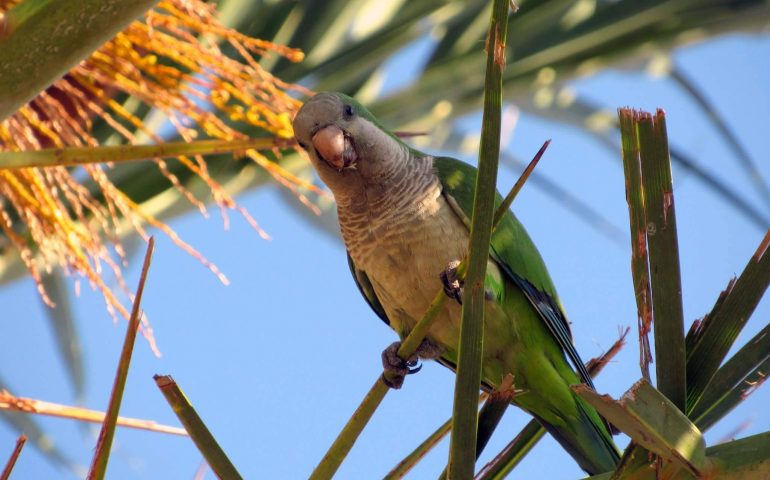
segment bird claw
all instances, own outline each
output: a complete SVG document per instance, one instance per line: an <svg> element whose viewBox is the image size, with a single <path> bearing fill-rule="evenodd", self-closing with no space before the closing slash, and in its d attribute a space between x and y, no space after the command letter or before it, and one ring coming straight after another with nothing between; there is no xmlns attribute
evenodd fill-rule
<svg viewBox="0 0 770 480"><path fill-rule="evenodd" d="M443 350L440 347L425 339L421 343L416 352L409 359L404 360L397 355L402 342L398 341L387 347L382 353L382 363L385 371L382 378L385 384L389 387L395 389L400 389L403 385L404 380L406 376L419 372L422 368L422 364L418 363L420 359L434 359L440 356Z"/></svg>
<svg viewBox="0 0 770 480"><path fill-rule="evenodd" d="M401 345L400 340L389 345L382 353L382 363L385 371L383 375L383 380L386 385L393 389L401 389L406 375L417 373L422 367L419 363L419 358L416 352L409 359L404 360L398 356L398 351Z"/></svg>
<svg viewBox="0 0 770 480"><path fill-rule="evenodd" d="M446 269L440 273L441 281L447 296L456 300L460 304L462 304L462 298L464 286L464 282L461 282L457 277L457 269L460 263L459 259L449 263Z"/></svg>

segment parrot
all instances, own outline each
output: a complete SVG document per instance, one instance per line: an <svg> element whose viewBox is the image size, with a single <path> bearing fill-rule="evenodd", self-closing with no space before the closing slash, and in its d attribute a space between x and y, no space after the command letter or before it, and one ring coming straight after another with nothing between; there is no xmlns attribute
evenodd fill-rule
<svg viewBox="0 0 770 480"><path fill-rule="evenodd" d="M446 301L415 356L405 361L397 357L398 341L383 351L383 364L400 376L390 386L398 389L405 375L416 371L417 360L434 360L454 370L457 363L461 313L461 292L455 269L468 250L470 222L477 168L454 158L425 154L411 147L387 129L361 104L343 93L321 92L306 100L291 122L297 143L305 151L317 173L335 197L341 235L346 248L349 268L361 294L377 316L404 339L423 315L441 287L458 301ZM492 235L485 283L482 388L493 391L508 374L513 375L515 392L512 403L529 413L547 430L589 475L612 471L619 462L619 452L612 439L611 428L597 412L569 388L582 382L593 388L592 380L575 348L570 327L542 257L524 228L509 208ZM497 192L497 205L503 200Z"/></svg>

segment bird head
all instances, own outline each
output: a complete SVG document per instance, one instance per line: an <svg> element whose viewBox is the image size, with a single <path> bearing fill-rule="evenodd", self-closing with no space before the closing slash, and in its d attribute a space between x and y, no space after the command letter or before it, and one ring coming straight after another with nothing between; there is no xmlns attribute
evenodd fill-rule
<svg viewBox="0 0 770 480"><path fill-rule="evenodd" d="M298 112L293 121L294 134L299 144L306 152L320 177L336 196L354 194L369 185L382 183L402 166L407 157L408 147L382 127L366 109L353 99L343 94L331 92L321 92L309 99Z"/></svg>

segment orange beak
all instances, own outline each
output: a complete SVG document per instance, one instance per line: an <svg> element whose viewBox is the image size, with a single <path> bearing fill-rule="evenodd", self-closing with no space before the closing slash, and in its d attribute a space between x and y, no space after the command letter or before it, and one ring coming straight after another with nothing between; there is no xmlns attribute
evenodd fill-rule
<svg viewBox="0 0 770 480"><path fill-rule="evenodd" d="M343 131L338 127L334 125L329 125L319 130L313 135L312 140L313 145L322 158L331 166L341 171L345 166L345 140Z"/></svg>

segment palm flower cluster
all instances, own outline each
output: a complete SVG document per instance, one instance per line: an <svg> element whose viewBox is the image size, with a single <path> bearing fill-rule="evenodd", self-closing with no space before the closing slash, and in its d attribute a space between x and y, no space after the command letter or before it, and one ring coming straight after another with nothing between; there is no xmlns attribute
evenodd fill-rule
<svg viewBox="0 0 770 480"><path fill-rule="evenodd" d="M18 111L0 123L0 151L24 151L75 146L100 146L93 126L101 124L109 133L98 137L112 142L134 144L163 141L155 125L151 128L138 112L157 112L169 129L188 142L202 136L224 140L246 139L243 127L254 127L277 141L292 138L291 117L300 104L292 95L302 88L281 82L260 66L259 59L269 53L294 61L303 59L300 51L243 35L222 25L217 19L214 5L198 0L164 0L87 58ZM127 291L120 275L126 256L119 238L129 228L146 238L145 225L149 224L165 232L175 243L196 257L225 282L227 278L193 248L114 185L110 179L112 164L86 164L75 167L61 167L0 169L0 227L5 236L3 250L15 249L37 284L43 300L52 305L42 283L43 272L59 267L78 282L83 279L103 294L110 314L129 315L101 274L111 271L121 289ZM206 184L214 201L224 213L231 209L238 211L263 235L253 218L213 179L202 156L179 156L176 160ZM244 153L281 183L298 193L306 184L254 149ZM190 191L159 157L153 161L176 190L206 215L205 204ZM0 0L0 13L9 10L18 0ZM238 55L229 55L223 52L225 46ZM281 155L276 147L272 155ZM147 325L144 334L151 336Z"/></svg>

